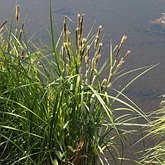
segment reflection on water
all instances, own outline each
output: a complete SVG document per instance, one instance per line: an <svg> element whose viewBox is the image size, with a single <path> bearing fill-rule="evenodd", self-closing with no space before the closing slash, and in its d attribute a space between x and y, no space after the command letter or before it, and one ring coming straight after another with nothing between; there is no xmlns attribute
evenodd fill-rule
<svg viewBox="0 0 165 165"><path fill-rule="evenodd" d="M165 1L159 0L147 0L143 1L135 0L104 0L104 4L102 0L59 0L54 0L52 7L54 18L55 26L61 26L63 16L68 15L73 21L73 25L75 22L77 12L78 13L85 13L85 24L89 30L93 23L96 19L96 25L100 24L104 27L104 31L107 36L103 39L108 46L109 39L112 38L114 43L118 41L123 34L127 34L128 38L126 49L130 49L132 51L132 55L128 59L125 65L126 68L134 68L152 64L160 63L160 65L148 73L132 85L127 92L130 97L138 103L141 107L147 111L158 107L160 99L158 96L165 93L165 88L164 84L165 80L165 77L162 72L165 70L165 64L164 66L165 56L164 54L165 50L165 40L164 35L161 30L161 28L154 29L149 23L151 21L156 19L160 17L161 13L164 12ZM19 1L18 2L21 6L22 13L22 17L26 17L27 30L32 33L37 32L37 34L43 40L47 40L47 33L46 28L49 27L49 0L37 0ZM7 19L11 15L15 5L15 0L2 0L0 7L0 23ZM103 56L106 56L106 52L105 50Z"/></svg>
<svg viewBox="0 0 165 165"><path fill-rule="evenodd" d="M53 13L65 16L71 16L75 15L74 9L65 7L61 7L63 8L57 9L52 11Z"/></svg>

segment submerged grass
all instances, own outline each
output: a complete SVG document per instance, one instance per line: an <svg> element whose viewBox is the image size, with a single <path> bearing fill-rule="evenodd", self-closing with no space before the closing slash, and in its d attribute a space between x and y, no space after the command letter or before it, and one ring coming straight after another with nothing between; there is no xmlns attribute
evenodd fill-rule
<svg viewBox="0 0 165 165"><path fill-rule="evenodd" d="M20 18L20 10L17 4L16 11L16 24L12 23L9 29L4 22L0 27L0 115L0 164L13 165L41 165L45 164L49 165L68 164L80 165L111 164L122 164L125 160L124 149L128 142L128 135L134 132L138 132L143 125L138 122L139 118L148 119L138 106L127 97L123 93L126 88L138 78L155 66L150 66L137 69L126 72L119 72L127 57L130 53L130 50L123 55L121 53L122 46L125 42L127 37L124 35L118 45L114 48L110 44L110 53L109 58L100 68L98 65L101 55L102 43L101 34L102 28L100 25L95 35L88 34L84 38L84 16L78 14L77 19L77 26L75 32L75 40L68 28L67 17L64 18L63 29L58 41L54 40L53 20L50 7L50 31L52 43L52 49L48 52L37 47L29 41L24 40L24 24L21 25ZM120 90L113 89L113 84L120 78L140 70L140 74L132 78L128 84ZM105 70L108 75L101 75ZM12 30L15 24L15 31ZM122 115L115 115L121 112ZM119 102L120 107L117 107Z"/></svg>

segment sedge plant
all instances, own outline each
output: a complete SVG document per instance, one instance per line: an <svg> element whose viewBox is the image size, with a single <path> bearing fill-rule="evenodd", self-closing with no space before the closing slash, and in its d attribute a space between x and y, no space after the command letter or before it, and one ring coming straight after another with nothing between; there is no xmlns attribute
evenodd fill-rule
<svg viewBox="0 0 165 165"><path fill-rule="evenodd" d="M139 117L148 120L147 118L137 105L124 95L124 90L139 77L155 66L144 67L126 72L120 72L121 67L130 53L129 51L122 55L121 50L125 42L127 37L124 35L118 45L113 48L111 43L110 48L109 59L104 62L101 66L98 64L102 55L102 36L101 38L102 27L99 26L95 36L90 36L91 32L84 36L84 16L77 14L77 26L74 34L71 34L68 28L67 17L64 17L63 28L62 33L56 42L54 38L53 20L50 7L50 33L52 46L48 51L37 47L24 37L24 24L20 20L20 12L19 5L16 6L16 24L13 20L10 26L6 26L6 21L0 27L0 164L14 165L80 165L113 164L122 164L125 158L124 151L125 146L128 142L127 135L139 130L143 125L138 122ZM141 70L141 73L133 77L122 89L118 90L113 88L113 84L119 79L130 73L132 73ZM121 112L121 116L115 114ZM101 74L106 71L107 74ZM134 126L133 130L130 129Z"/></svg>

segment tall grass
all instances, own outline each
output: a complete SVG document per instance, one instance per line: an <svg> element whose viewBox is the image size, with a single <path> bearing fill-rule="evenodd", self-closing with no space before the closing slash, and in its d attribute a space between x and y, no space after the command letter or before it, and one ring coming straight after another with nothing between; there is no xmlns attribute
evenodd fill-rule
<svg viewBox="0 0 165 165"><path fill-rule="evenodd" d="M71 34L68 28L67 17L64 18L62 33L57 41L54 40L53 18L50 10L50 33L52 44L51 50L42 50L24 38L24 25L20 20L20 10L18 5L16 8L16 21L13 20L10 26L6 26L5 23L1 25L0 30L0 122L0 164L11 165L43 165L72 164L76 165L113 164L122 164L125 158L124 150L128 142L128 135L136 131L138 132L143 125L138 122L139 117L148 120L138 106L134 103L123 93L126 88L138 78L154 66L145 67L125 72L121 72L121 68L130 52L129 51L122 55L121 50L125 42L127 37L123 36L119 44L114 47L110 44L109 58L99 68L98 64L101 57L102 41L102 29L101 25L93 37L90 32L85 37L84 32L84 15L77 15L77 26L75 32L75 39L73 39L74 34ZM142 71L136 76L132 77L127 85L120 90L112 88L118 79L136 71ZM102 75L105 70L107 74Z"/></svg>
<svg viewBox="0 0 165 165"><path fill-rule="evenodd" d="M149 164L164 165L165 163L165 103L164 98L163 101L161 103L161 108L150 114L150 118L151 117L153 121L151 122L147 128L147 133L148 133L146 138L147 138L151 141L152 147L146 149L146 153L144 154L140 163L143 164Z"/></svg>

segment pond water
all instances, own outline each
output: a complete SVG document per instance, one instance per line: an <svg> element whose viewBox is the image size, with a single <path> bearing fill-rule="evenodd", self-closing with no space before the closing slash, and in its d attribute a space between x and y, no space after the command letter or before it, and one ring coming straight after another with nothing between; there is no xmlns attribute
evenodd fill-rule
<svg viewBox="0 0 165 165"><path fill-rule="evenodd" d="M103 26L105 35L104 40L106 47L109 43L109 40L112 39L115 45L120 40L121 36L125 34L129 37L124 49L127 50L131 50L131 54L127 60L124 67L128 69L132 69L149 65L159 64L157 67L147 73L130 86L126 93L127 95L145 111L151 111L158 108L161 99L160 96L165 93L165 73L164 75L165 67L165 35L161 28L153 29L149 22L162 16L162 14L165 10L165 0L105 0L52 0L52 8L55 26L60 28L64 15L68 15L73 21L73 25L76 24L76 15L79 13L85 13L85 25L88 31L95 21L96 27L101 24ZM26 30L31 34L36 33L34 37L39 38L44 42L48 42L48 36L47 29L49 26L49 0L17 0L21 7L21 14L23 18L26 18ZM1 0L0 5L0 22L6 21L12 15L16 2L15 0ZM103 53L104 59L108 56L106 49ZM127 82L123 78L122 82ZM120 89L120 84L118 84Z"/></svg>
<svg viewBox="0 0 165 165"><path fill-rule="evenodd" d="M159 0L145 0L141 1L137 0L82 0L52 0L52 8L55 26L59 28L62 24L63 16L66 15L72 19L74 25L76 22L76 15L79 13L85 13L85 23L86 29L90 29L95 21L97 26L101 24L103 26L105 35L104 39L104 43L109 44L109 40L112 39L114 44L117 44L123 34L127 34L128 38L125 48L131 50L131 54L125 64L125 68L131 69L135 68L159 63L159 65L155 68L143 76L132 85L130 87L126 92L128 96L132 99L145 111L150 111L158 107L160 100L160 95L165 93L165 85L164 87L165 77L163 73L165 69L165 34L158 28L154 31L149 23L149 22L158 18L161 17L162 12L164 12L165 1ZM31 34L35 33L35 37L40 39L44 42L48 41L47 29L49 26L49 0L17 0L21 7L21 14L23 18L26 18L26 30ZM1 0L0 5L0 22L1 22L7 19L12 15L16 1L14 0ZM103 56L107 56L108 55L107 51L104 51Z"/></svg>

